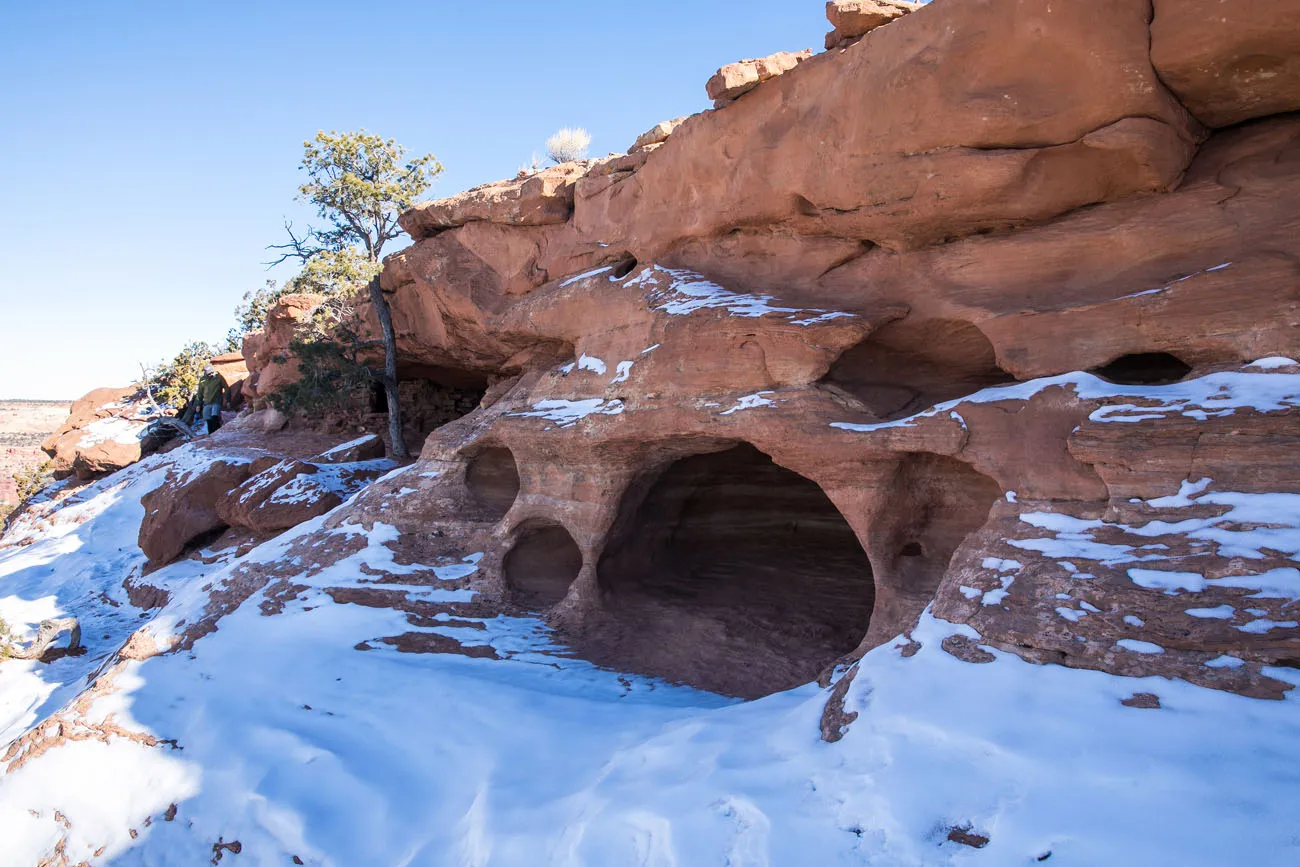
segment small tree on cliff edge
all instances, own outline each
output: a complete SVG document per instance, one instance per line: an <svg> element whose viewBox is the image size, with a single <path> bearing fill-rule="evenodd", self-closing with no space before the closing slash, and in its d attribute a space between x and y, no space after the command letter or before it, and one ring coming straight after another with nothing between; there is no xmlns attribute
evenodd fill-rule
<svg viewBox="0 0 1300 867"><path fill-rule="evenodd" d="M405 161L406 149L392 140L363 131L318 133L313 141L304 142L304 156L300 166L309 178L299 189L299 200L313 203L328 227L311 227L303 237L295 234L291 224L286 224L289 242L271 248L285 251L274 264L295 258L309 265L317 257L335 255L354 246L363 252L370 265L367 273L369 293L379 321L385 352L385 367L381 378L387 395L390 436L395 457L409 458L403 439L397 384L396 348L389 304L380 286L378 274L384 245L402 234L396 218L425 192L443 167L431 153Z"/></svg>

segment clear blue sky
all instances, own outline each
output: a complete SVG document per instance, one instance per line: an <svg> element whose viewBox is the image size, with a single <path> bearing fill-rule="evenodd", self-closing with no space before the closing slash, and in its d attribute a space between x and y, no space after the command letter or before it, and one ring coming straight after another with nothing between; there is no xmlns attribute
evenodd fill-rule
<svg viewBox="0 0 1300 867"><path fill-rule="evenodd" d="M447 168L432 192L438 197L513 174L557 127L580 124L592 132L592 154L623 150L654 122L707 108L703 83L724 62L820 45L827 26L821 0L659 0L634 6L607 2L437 2L370 4L326 2L37 2L0 1L0 398L72 398L98 386L127 384L138 374L137 364L172 356L187 339L219 340L232 323L232 310L246 290L291 273L266 272L267 244L280 241L286 216L300 226L312 216L294 201L303 140L321 129L368 129L396 139L415 152L434 152Z"/></svg>

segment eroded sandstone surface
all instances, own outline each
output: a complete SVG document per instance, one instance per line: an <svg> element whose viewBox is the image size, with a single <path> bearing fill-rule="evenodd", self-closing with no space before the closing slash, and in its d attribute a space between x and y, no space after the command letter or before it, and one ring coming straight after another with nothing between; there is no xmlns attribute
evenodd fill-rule
<svg viewBox="0 0 1300 867"><path fill-rule="evenodd" d="M912 630L924 610L973 629L971 641L945 648L973 663L994 647L1037 661L1137 675L1159 674L1266 698L1289 688L1267 671L1300 659L1293 598L1277 589L1295 573L1292 558L1291 527L1276 498L1300 494L1300 442L1295 438L1300 312L1300 126L1287 65L1298 46L1271 14L1222 6L1225 27L1209 32L1191 11L1127 0L1085 6L1034 0L928 4L831 2L826 13L838 34L825 54L790 53L724 68L707 86L717 109L654 126L623 155L560 165L416 206L401 218L416 244L388 258L382 276L396 326L407 441L422 450L418 466L340 506L345 496L377 475L378 437L347 473L327 454L254 450L173 480L149 496L139 544L156 565L230 526L266 536L327 513L327 526L383 521L397 528L394 546L415 560L477 553L474 608L540 612L572 650L600 663L750 698L806 682ZM246 437L275 437L288 420L266 406L268 396L298 375L287 345L319 297L284 297L244 348L253 413L236 426ZM1252 58L1280 57L1278 72L1242 77L1244 45Z"/></svg>
<svg viewBox="0 0 1300 867"><path fill-rule="evenodd" d="M540 850L629 863L675 852L674 827L695 847L681 863L955 860L981 849L989 863L1189 863L1284 863L1294 847L1295 692L1300 651L1300 122L1293 72L1300 3L999 0L833 0L828 51L799 61L746 66L716 109L654 126L624 154L565 164L416 206L401 221L416 243L386 260L382 278L396 326L406 435L421 455L404 468L382 459L382 434L307 431L266 402L297 374L286 347L320 298L289 295L245 346L249 411L213 436L37 504L3 542L15 583L34 599L54 584L48 558L66 557L61 603L81 618L88 654L60 662L90 686L41 724L13 723L5 774L43 773L70 743L93 740L163 773L175 747L204 771L205 791L174 777L129 820L166 828L139 846L298 860L310 842L359 864L385 843L398 858L475 859L529 864ZM46 847L136 846L136 826L108 829L27 810ZM339 842L334 813L354 815L359 792L411 820ZM524 776L553 786L534 801L517 793ZM83 428L105 409L98 397L82 406ZM142 721L116 721L134 701Z"/></svg>
<svg viewBox="0 0 1300 867"><path fill-rule="evenodd" d="M1131 0L1086 5L988 0L928 5L831 3L827 16L843 35L826 54L709 82L720 108L678 121L622 156L569 164L419 206L401 218L416 245L389 258L384 269L404 375L442 388L477 383L482 403L427 437L418 480L378 486L333 520L390 520L404 537L439 529L435 548L484 550L474 587L488 600L542 612L579 651L598 661L748 697L796 685L909 630L925 607L1026 658L1135 674L1163 674L1265 697L1288 688L1263 670L1299 659L1289 597L1247 592L1251 575L1288 575L1288 549L1213 541L1269 495L1300 494L1293 382L1300 308L1300 126L1287 74L1200 81L1195 70L1228 68L1272 16L1220 7L1230 24L1211 33L1189 12ZM1300 45L1279 25L1259 50L1286 66Z"/></svg>

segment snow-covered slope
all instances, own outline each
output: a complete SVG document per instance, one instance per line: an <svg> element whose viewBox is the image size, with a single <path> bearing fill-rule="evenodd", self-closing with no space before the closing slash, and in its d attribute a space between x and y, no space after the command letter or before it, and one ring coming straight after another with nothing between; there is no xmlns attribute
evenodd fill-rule
<svg viewBox="0 0 1300 867"><path fill-rule="evenodd" d="M1138 679L1029 663L993 650L993 664L973 665L940 650L943 637L975 632L926 615L913 635L867 654L843 698L845 713L858 715L835 744L823 742L818 729L830 691L814 684L746 703L596 667L563 655L541 622L519 617L453 618L417 623L393 608L334 601L371 590L380 576L412 601L464 601L478 551L434 567L396 563L392 528L314 520L244 554L209 552L150 574L148 583L170 591L166 607L145 612L131 605L122 580L138 577L145 561L135 542L144 496L172 469L185 471L213 457L189 446L140 464L21 518L0 549L0 615L21 632L56 614L80 617L89 652L46 664L6 659L0 670L0 865L68 864L431 865L1083 865L1300 864L1300 715L1295 698L1266 702L1162 679ZM403 653L380 638L405 633L442 634L459 653ZM1120 701L1142 691L1159 692L1160 709L1128 707ZM323 547L340 552L323 569L303 554ZM231 611L253 574L270 581ZM192 630L207 616L217 631Z"/></svg>

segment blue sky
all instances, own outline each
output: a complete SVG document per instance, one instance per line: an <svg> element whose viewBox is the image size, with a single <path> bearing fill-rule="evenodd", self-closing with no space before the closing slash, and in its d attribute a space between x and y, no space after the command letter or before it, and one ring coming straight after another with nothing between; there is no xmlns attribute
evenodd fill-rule
<svg viewBox="0 0 1300 867"><path fill-rule="evenodd" d="M346 4L333 2L0 2L0 398L73 398L96 386L128 384L138 373L138 364L172 356L187 339L218 340L232 323L232 310L246 290L291 273L266 270L267 244L281 241L284 217L302 226L312 215L294 200L303 141L320 129L369 129L439 158L447 168L432 192L437 197L512 174L559 126L583 125L593 134L592 154L626 150L636 135L658 121L707 108L703 84L718 66L745 57L818 46L827 28L820 0L663 0L634 6L591 1Z"/></svg>

